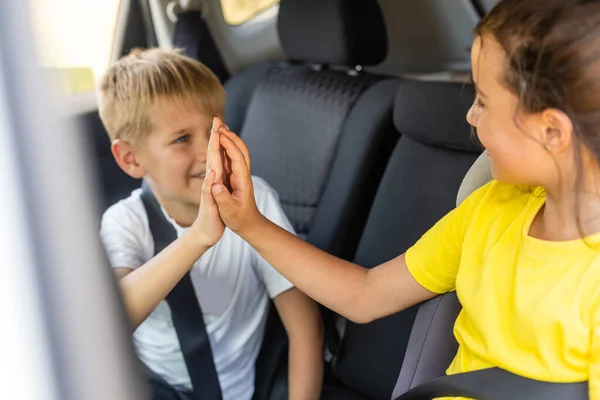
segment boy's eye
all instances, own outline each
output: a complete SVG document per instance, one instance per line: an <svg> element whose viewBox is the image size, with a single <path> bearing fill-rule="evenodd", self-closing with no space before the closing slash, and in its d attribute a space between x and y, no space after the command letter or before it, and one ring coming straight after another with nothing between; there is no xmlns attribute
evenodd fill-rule
<svg viewBox="0 0 600 400"><path fill-rule="evenodd" d="M189 142L190 138L190 136L188 133L177 138L173 143L185 143Z"/></svg>

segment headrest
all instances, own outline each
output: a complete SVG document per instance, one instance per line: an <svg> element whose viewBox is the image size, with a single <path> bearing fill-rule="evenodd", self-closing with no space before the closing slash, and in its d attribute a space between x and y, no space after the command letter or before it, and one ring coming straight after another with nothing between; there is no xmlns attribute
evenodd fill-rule
<svg viewBox="0 0 600 400"><path fill-rule="evenodd" d="M475 93L472 85L468 84L449 82L406 81L399 87L396 97L394 107L394 121L396 128L402 136L406 136L423 143L449 148L473 152L482 152L482 147L478 140L471 135L471 127L466 120L466 115L473 102Z"/></svg>
<svg viewBox="0 0 600 400"><path fill-rule="evenodd" d="M491 171L491 165L487 152L483 152L474 163L465 176L458 191L456 205L458 206L472 193L492 180L493 178Z"/></svg>
<svg viewBox="0 0 600 400"><path fill-rule="evenodd" d="M383 16L377 0L281 0L279 9L278 26L279 36L283 49L290 59L294 60L327 65L350 66L362 65L366 66L379 64L387 55L388 48L387 33Z"/></svg>

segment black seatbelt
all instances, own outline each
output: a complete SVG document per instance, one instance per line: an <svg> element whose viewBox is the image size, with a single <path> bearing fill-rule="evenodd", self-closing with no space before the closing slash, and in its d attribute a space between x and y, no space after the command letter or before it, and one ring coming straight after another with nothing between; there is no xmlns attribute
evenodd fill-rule
<svg viewBox="0 0 600 400"><path fill-rule="evenodd" d="M579 400L589 400L588 382L566 383L555 383L538 381L519 376L499 368L491 368L466 373L444 376L418 386L399 396L394 400L429 400L441 397L463 397L481 400L554 400L558 399Z"/></svg>
<svg viewBox="0 0 600 400"><path fill-rule="evenodd" d="M173 42L174 46L183 48L187 56L198 60L211 69L223 84L229 77L229 73L220 54L206 23L200 11L187 11L177 14Z"/></svg>
<svg viewBox="0 0 600 400"><path fill-rule="evenodd" d="M222 396L209 339L203 319L203 314L195 292L189 271L165 298L172 314L172 319L191 380L194 391L194 399L199 400L221 400ZM150 230L154 240L154 251L155 255L159 253L177 238L176 230L166 219L160 206L147 183L143 181L141 198L148 217Z"/></svg>

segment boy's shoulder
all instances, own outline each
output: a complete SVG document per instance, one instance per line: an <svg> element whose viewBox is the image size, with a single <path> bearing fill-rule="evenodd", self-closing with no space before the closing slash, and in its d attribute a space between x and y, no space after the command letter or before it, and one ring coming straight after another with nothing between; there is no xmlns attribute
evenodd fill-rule
<svg viewBox="0 0 600 400"><path fill-rule="evenodd" d="M100 232L100 238L103 244L111 265L117 267L137 268L152 258L154 249L147 216L141 198L141 189L137 189L128 197L114 204L105 211L102 217Z"/></svg>
<svg viewBox="0 0 600 400"><path fill-rule="evenodd" d="M261 196L274 196L278 198L278 195L275 189L270 185L262 178L257 176L251 175L252 180L256 197Z"/></svg>
<svg viewBox="0 0 600 400"><path fill-rule="evenodd" d="M147 217L141 198L141 189L136 189L126 198L119 201L108 208L104 213L102 219L103 224L108 223L123 225L136 225L141 224L142 226L147 224Z"/></svg>
<svg viewBox="0 0 600 400"><path fill-rule="evenodd" d="M119 225L123 227L128 226L143 226L147 225L147 216L141 198L141 189L136 189L126 198L119 201L108 208L104 213L102 219L102 224ZM263 212L267 209L271 209L275 205L280 209L279 196L276 190L263 179L252 175L252 179L257 207Z"/></svg>
<svg viewBox="0 0 600 400"><path fill-rule="evenodd" d="M260 212L271 221L290 232L294 233L294 229L281 204L277 191L263 179L252 175L256 205Z"/></svg>
<svg viewBox="0 0 600 400"><path fill-rule="evenodd" d="M276 190L262 178L256 176L252 176L252 180L254 189L254 193L256 202L259 209L266 204L274 201L279 203L279 196Z"/></svg>

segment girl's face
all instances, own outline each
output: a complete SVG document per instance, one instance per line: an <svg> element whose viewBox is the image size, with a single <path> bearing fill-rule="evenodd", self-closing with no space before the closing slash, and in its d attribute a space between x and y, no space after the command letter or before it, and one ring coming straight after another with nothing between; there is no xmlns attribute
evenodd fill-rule
<svg viewBox="0 0 600 400"><path fill-rule="evenodd" d="M503 49L493 37L487 35L482 38L477 37L473 45L471 54L473 78L477 93L477 97L467 115L467 120L476 130L479 138L489 154L494 179L508 183L523 185L549 185L548 178L557 179L556 166L545 147L544 141L546 128L544 124L544 117L540 114L528 114L518 111L518 97L502 84L504 70L507 66L507 60Z"/></svg>

